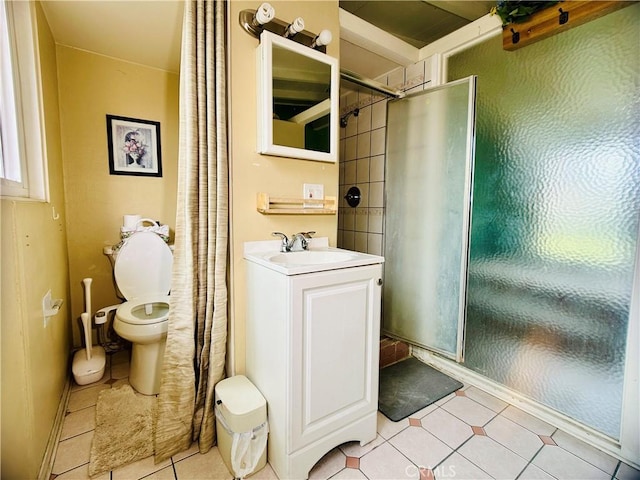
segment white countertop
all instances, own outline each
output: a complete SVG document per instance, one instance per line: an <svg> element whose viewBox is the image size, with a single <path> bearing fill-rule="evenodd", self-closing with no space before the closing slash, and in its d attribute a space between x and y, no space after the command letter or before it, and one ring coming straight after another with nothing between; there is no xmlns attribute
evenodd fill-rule
<svg viewBox="0 0 640 480"><path fill-rule="evenodd" d="M326 257L330 259L332 253L341 254L336 256L344 257L337 261L326 261L322 263L307 263L295 264L296 252L281 253L280 249L282 240L276 240L245 242L244 247L244 258L248 261L255 263L285 275L295 275L347 268L384 263L384 257L331 247L328 246L328 237L310 238L308 252L327 252ZM292 260L285 263L276 261L290 254Z"/></svg>

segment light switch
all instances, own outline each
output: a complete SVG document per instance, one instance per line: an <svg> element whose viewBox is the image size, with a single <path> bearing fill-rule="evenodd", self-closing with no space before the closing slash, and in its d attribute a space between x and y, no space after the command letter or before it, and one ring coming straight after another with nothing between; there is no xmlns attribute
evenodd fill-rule
<svg viewBox="0 0 640 480"><path fill-rule="evenodd" d="M324 186L321 184L303 184L303 199L309 199L320 200L324 199ZM314 204L304 203L303 208L323 208L323 204Z"/></svg>

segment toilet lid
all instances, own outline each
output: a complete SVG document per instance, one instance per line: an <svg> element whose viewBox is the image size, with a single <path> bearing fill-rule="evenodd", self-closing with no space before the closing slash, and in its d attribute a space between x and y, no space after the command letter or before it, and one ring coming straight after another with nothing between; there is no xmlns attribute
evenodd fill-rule
<svg viewBox="0 0 640 480"><path fill-rule="evenodd" d="M169 293L171 284L171 273L173 258L171 250L167 244L156 234L151 232L138 232L129 237L119 251L115 261L114 272L115 279L119 289L126 299L130 300L144 296L164 296Z"/></svg>

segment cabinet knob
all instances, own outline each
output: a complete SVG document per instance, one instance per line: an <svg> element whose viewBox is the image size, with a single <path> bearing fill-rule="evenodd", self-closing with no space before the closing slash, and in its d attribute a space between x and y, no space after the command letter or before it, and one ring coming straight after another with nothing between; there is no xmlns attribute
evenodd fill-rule
<svg viewBox="0 0 640 480"><path fill-rule="evenodd" d="M380 277L377 282L378 285L381 286L383 285L383 281Z"/></svg>

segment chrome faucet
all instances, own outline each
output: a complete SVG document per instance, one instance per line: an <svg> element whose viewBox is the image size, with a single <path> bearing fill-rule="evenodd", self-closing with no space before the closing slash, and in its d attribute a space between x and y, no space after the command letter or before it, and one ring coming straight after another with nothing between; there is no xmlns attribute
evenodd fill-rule
<svg viewBox="0 0 640 480"><path fill-rule="evenodd" d="M282 239L280 250L281 252L285 253L290 251L290 246L288 237L283 233L281 232L272 232L272 236L278 236Z"/></svg>
<svg viewBox="0 0 640 480"><path fill-rule="evenodd" d="M289 239L284 233L280 232L273 232L272 235L275 236L279 236L282 240L281 244L280 251L284 253L295 251L304 251L308 249L308 240L311 239L312 235L316 233L314 230L309 232L299 232L295 234Z"/></svg>
<svg viewBox="0 0 640 480"><path fill-rule="evenodd" d="M315 232L298 232L292 236L290 251L303 251L308 249L308 241ZM298 242L300 246L299 248L296 248L296 242Z"/></svg>

